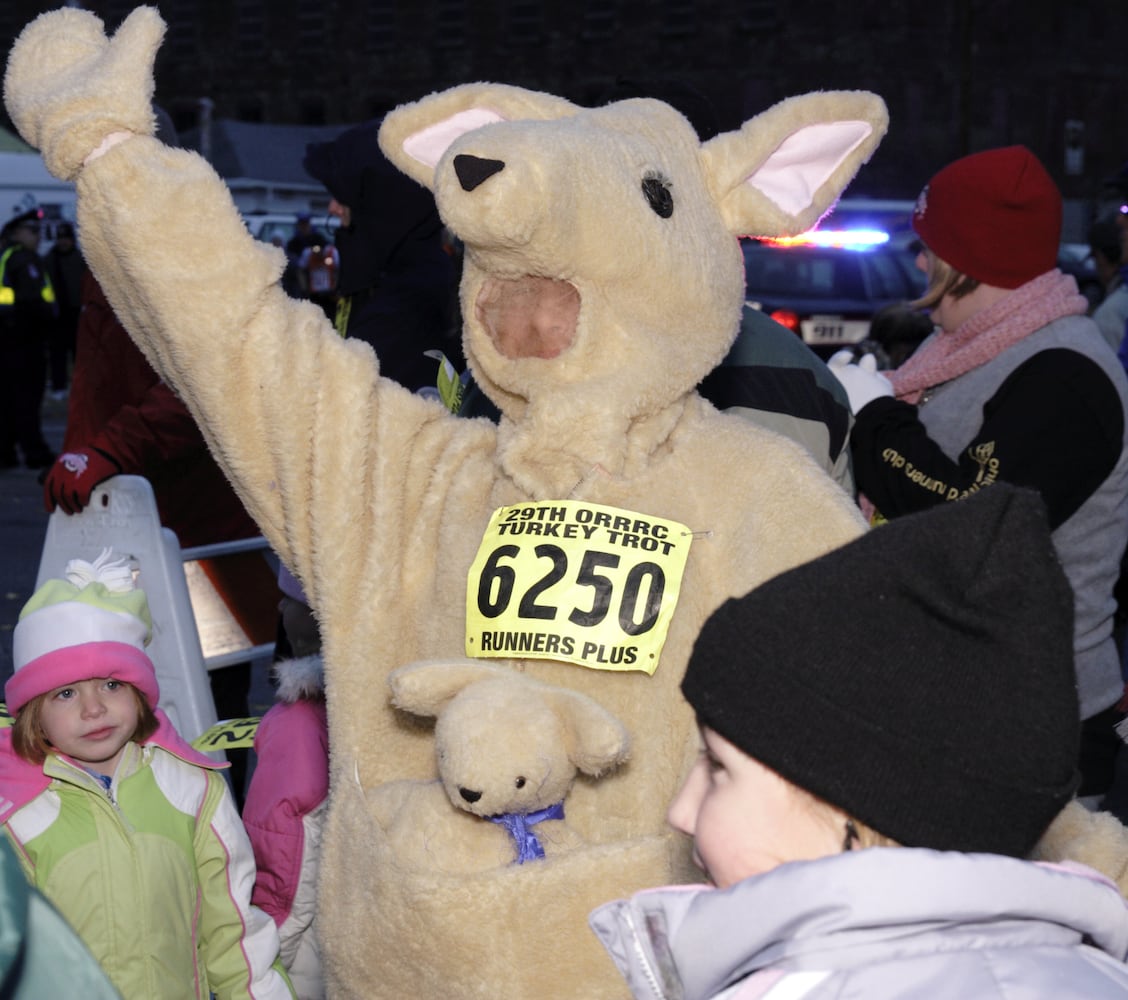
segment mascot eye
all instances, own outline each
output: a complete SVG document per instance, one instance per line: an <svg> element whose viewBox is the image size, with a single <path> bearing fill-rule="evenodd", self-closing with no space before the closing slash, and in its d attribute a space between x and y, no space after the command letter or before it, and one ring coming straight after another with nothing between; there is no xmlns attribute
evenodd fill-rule
<svg viewBox="0 0 1128 1000"><path fill-rule="evenodd" d="M651 174L643 179L641 186L652 210L661 218L670 218L673 211L673 200L670 190L669 182L661 175Z"/></svg>
<svg viewBox="0 0 1128 1000"><path fill-rule="evenodd" d="M524 787L527 779L523 776L517 776L515 783L516 788L520 789Z"/></svg>

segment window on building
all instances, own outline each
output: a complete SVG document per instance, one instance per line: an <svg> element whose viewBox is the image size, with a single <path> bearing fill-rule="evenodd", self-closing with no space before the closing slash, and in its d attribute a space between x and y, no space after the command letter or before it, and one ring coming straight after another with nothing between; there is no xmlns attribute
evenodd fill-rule
<svg viewBox="0 0 1128 1000"><path fill-rule="evenodd" d="M584 9L581 32L584 39L606 39L611 38L615 35L618 24L618 4L613 0L589 0Z"/></svg>
<svg viewBox="0 0 1128 1000"><path fill-rule="evenodd" d="M436 24L433 42L440 48L462 48L467 42L467 23L466 0L438 0L436 7Z"/></svg>
<svg viewBox="0 0 1128 1000"><path fill-rule="evenodd" d="M660 31L663 36L670 37L684 37L695 33L698 28L698 17L696 5L692 0L666 0L660 10Z"/></svg>
<svg viewBox="0 0 1128 1000"><path fill-rule="evenodd" d="M266 21L265 4L264 0L236 0L236 43L241 54L252 56L260 55L265 51Z"/></svg>
<svg viewBox="0 0 1128 1000"><path fill-rule="evenodd" d="M304 52L313 53L324 51L326 44L326 13L324 7L318 5L298 3L295 14L295 29L299 48Z"/></svg>
<svg viewBox="0 0 1128 1000"><path fill-rule="evenodd" d="M386 51L394 48L398 41L398 34L396 17L397 4L383 0L369 0L366 24L368 47L370 51Z"/></svg>
<svg viewBox="0 0 1128 1000"><path fill-rule="evenodd" d="M544 37L543 7L540 3L520 1L511 4L508 17L509 41L518 46L536 44L542 41Z"/></svg>
<svg viewBox="0 0 1128 1000"><path fill-rule="evenodd" d="M737 20L737 26L739 30L746 32L762 33L776 30L779 26L779 14L777 0L746 0L741 6L741 11Z"/></svg>
<svg viewBox="0 0 1128 1000"><path fill-rule="evenodd" d="M161 0L160 9L168 27L164 44L169 55L178 60L190 59L195 55L197 46L197 26L200 15L198 0Z"/></svg>

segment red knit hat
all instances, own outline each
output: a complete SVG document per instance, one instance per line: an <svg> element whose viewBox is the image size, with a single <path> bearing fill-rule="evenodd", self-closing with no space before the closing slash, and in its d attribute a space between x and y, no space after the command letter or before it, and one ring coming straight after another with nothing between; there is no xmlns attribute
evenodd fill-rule
<svg viewBox="0 0 1128 1000"><path fill-rule="evenodd" d="M979 152L955 161L936 173L919 195L912 219L913 228L930 250L958 271L985 284L1008 289L1016 288L1056 267L1062 224L1062 198L1059 190L1039 160L1024 146L1012 146Z"/></svg>

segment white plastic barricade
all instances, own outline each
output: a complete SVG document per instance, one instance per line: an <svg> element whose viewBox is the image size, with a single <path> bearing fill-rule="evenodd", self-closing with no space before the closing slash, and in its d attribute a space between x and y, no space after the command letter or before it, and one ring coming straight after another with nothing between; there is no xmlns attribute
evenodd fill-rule
<svg viewBox="0 0 1128 1000"><path fill-rule="evenodd" d="M153 621L153 638L147 650L156 667L161 693L160 705L186 740L194 739L218 721L206 671L270 654L272 647L264 639L262 626L253 640L238 625L222 601L208 600L216 592L201 568L201 559L266 548L266 543L260 538L182 551L174 532L161 526L153 492L148 480L137 476L116 476L95 487L89 505L77 516L57 511L50 517L36 585L61 574L71 558L95 559L106 547L132 562L138 586L146 592ZM212 655L206 656L201 637L218 648ZM194 610L193 593L198 590L201 595ZM197 578L197 585L190 589L191 578Z"/></svg>

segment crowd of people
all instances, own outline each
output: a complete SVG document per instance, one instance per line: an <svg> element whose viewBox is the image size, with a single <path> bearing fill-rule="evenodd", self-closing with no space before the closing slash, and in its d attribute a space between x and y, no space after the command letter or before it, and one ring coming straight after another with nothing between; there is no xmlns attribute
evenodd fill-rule
<svg viewBox="0 0 1128 1000"><path fill-rule="evenodd" d="M702 752L669 808L669 824L690 838L707 886L646 892L596 910L590 922L637 996L676 996L924 996L1051 996L1128 996L1128 910L1118 888L1084 867L1038 865L1027 857L1050 823L1075 797L1128 823L1125 664L1115 596L1128 540L1127 205L1090 234L1107 296L1095 311L1055 264L1062 231L1062 194L1031 150L1015 146L978 152L942 167L922 189L913 217L927 291L898 312L893 369L842 354L826 366L791 335L747 307L733 351L700 389L716 406L798 440L857 502L874 527L856 541L727 602L706 621L681 687L700 724ZM76 559L32 596L13 635L15 671L4 691L15 725L0 732L0 808L6 893L16 893L10 849L32 888L18 884L21 927L75 953L84 997L323 997L317 939L317 848L328 796L330 739L316 611L283 571L276 704L261 723L250 785L186 743L165 715L146 645L154 623L127 561ZM77 515L106 478L132 472L152 480L163 519L186 545L248 536L257 529L217 467L192 416L132 343L91 275L75 281L76 234L60 229L50 258L38 259L39 215L22 211L3 227L0 263L3 430L0 464L43 468L45 507ZM331 241L304 223L287 249L295 294L309 297L334 318L339 334L371 342L385 374L414 391L435 385L437 351L458 362L456 271L432 197L382 158L371 122L309 149L305 169L326 187L340 227ZM64 453L53 455L38 425L50 347L52 389L71 393ZM247 674L215 688L220 716L246 714ZM28 960L25 972L51 982L51 971ZM43 896L64 920L44 920Z"/></svg>

